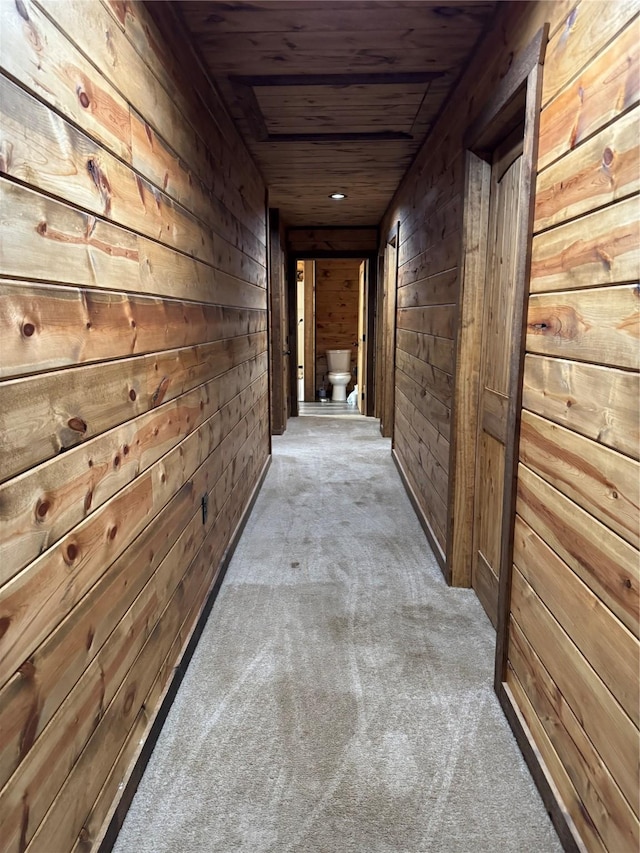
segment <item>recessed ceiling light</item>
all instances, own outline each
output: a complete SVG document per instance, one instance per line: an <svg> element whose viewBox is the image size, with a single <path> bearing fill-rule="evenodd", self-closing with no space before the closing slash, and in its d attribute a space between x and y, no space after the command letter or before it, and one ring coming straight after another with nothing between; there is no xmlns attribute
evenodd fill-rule
<svg viewBox="0 0 640 853"><path fill-rule="evenodd" d="M330 199L337 200L341 200L346 198L347 197L345 193L339 192L334 192L329 195Z"/></svg>

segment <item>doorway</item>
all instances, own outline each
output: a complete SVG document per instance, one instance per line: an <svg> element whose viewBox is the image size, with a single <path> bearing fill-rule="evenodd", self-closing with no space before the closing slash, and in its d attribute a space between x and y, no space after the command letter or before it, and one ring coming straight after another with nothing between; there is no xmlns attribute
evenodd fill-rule
<svg viewBox="0 0 640 853"><path fill-rule="evenodd" d="M369 350L370 332L373 321L371 260L366 257L325 257L295 258L296 290L295 311L296 329L297 401L305 404L330 400L332 394L326 355L327 349L347 349L351 350L350 379L346 389L348 395L355 391L357 407L361 414L368 415L372 409L369 397L373 394L372 355Z"/></svg>

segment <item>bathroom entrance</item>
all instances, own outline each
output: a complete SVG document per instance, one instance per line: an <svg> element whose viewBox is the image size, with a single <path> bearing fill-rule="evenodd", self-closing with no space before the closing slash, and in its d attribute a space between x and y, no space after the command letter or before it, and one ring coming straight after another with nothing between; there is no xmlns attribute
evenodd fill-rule
<svg viewBox="0 0 640 853"><path fill-rule="evenodd" d="M296 398L298 402L329 402L333 396L345 396L356 403L361 414L370 414L372 410L371 392L372 356L368 351L369 327L373 325L370 272L372 265L370 259L362 257L325 257L309 259L297 259L295 263L296 287L295 293L296 359L297 370L296 385ZM328 364L327 351L342 351L342 363L338 362L338 372Z"/></svg>

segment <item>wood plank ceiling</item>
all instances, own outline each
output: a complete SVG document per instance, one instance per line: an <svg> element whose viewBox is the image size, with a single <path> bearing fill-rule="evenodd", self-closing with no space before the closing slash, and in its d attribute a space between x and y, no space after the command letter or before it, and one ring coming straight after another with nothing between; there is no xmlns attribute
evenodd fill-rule
<svg viewBox="0 0 640 853"><path fill-rule="evenodd" d="M269 185L269 205L280 208L283 219L293 226L376 225L493 13L495 3L418 0L411 2L324 0L249 2L186 1L176 4L195 46ZM338 203L328 197L332 191L343 191L348 197Z"/></svg>

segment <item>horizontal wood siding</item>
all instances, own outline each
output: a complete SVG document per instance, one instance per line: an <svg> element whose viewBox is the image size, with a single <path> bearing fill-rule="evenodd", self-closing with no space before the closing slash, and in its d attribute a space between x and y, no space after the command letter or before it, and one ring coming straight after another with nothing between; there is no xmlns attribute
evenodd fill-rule
<svg viewBox="0 0 640 853"><path fill-rule="evenodd" d="M622 853L638 849L639 553L639 343L638 282L640 271L639 135L640 119L638 3L546 2L501 4L497 19L387 211L380 233L400 219L400 234L395 391L395 450L421 509L454 570L463 554L451 551L450 527L458 502L473 498L458 491L446 450L475 416L475 405L455 383L453 353L460 320L457 314L464 157L463 136L512 62L546 21L551 27L545 59L524 373L507 680L508 690L586 848ZM473 443L458 444L457 466L473 465Z"/></svg>
<svg viewBox="0 0 640 853"><path fill-rule="evenodd" d="M633 4L616 4L612 21L603 22L601 4L579 3L563 28L550 42L545 67L545 101L542 112L526 349L507 681L540 735L538 746L549 767L559 762L566 772L564 802L590 850L635 851L640 843L638 816L638 776L640 757L638 728L640 647L638 642L640 469L638 462L640 317L638 300L640 269L640 136L638 52L640 29Z"/></svg>
<svg viewBox="0 0 640 853"><path fill-rule="evenodd" d="M0 381L0 809L3 851L89 850L97 841L173 675L269 453L265 190L261 177L212 91L206 90L188 54L159 31L142 4L21 2L0 8L4 47L0 71L1 156Z"/></svg>
<svg viewBox="0 0 640 853"><path fill-rule="evenodd" d="M359 252L364 254L376 252L378 247L378 233L377 228L290 228L287 232L287 242L289 249L293 254L302 253L344 252L349 253Z"/></svg>
<svg viewBox="0 0 640 853"><path fill-rule="evenodd" d="M316 260L315 269L316 303L316 389L322 387L323 381L328 388L328 371L326 355L326 349L351 349L351 369L356 368L357 362L358 315L359 289L359 274L360 260L354 259ZM354 378L347 387L348 391L353 388Z"/></svg>

